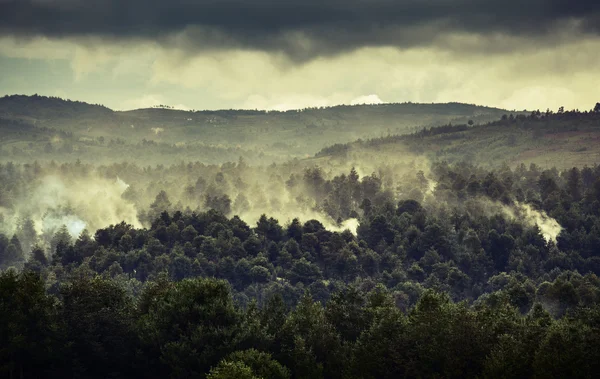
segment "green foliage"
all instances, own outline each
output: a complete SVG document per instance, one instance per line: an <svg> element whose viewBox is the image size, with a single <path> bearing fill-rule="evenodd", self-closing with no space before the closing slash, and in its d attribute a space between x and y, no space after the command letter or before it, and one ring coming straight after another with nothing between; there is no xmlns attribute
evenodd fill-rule
<svg viewBox="0 0 600 379"><path fill-rule="evenodd" d="M240 328L241 314L234 306L229 287L226 282L212 279L186 279L164 289L149 289L154 295L145 296L143 311L140 315L138 325L142 343L148 354L158 354L157 370L178 377L203 374L230 352L234 351L243 338L243 332Z"/></svg>
<svg viewBox="0 0 600 379"><path fill-rule="evenodd" d="M288 312L280 296L271 297L261 310L252 302L244 311L234 304L228 284L214 279L198 279L173 282L164 277L148 284L134 304L117 282L100 278L78 279L63 287L61 300L45 293L44 283L37 274L8 271L0 275L0 336L4 342L0 350L0 373L9 377L140 377L272 378L277 379L300 378L495 377L591 377L598 371L598 354L600 309L598 305L579 309L567 317L555 320L537 302L527 315L522 315L505 295L474 306L452 302L447 294L427 290L407 314L398 308L391 293L382 284L365 294L353 286L335 294L324 307L304 294L293 311ZM247 347L251 345L261 345L261 350ZM495 285L502 285L498 277Z"/></svg>
<svg viewBox="0 0 600 379"><path fill-rule="evenodd" d="M0 274L0 342L0 375L4 377L42 377L59 371L64 359L63 342L59 328L60 324L57 299L45 293L44 283L38 275L33 273L18 274L14 271L10 270Z"/></svg>
<svg viewBox="0 0 600 379"><path fill-rule="evenodd" d="M70 341L67 355L71 361L71 367L74 376L96 377L100 378L110 376L115 372L124 375L132 375L133 347L137 345L136 335L134 331L133 308L133 303L122 288L115 282L99 278L79 279L61 289L62 300L61 318L64 323L67 341Z"/></svg>
<svg viewBox="0 0 600 379"><path fill-rule="evenodd" d="M259 379L260 377L255 376L252 371L252 369L240 361L221 361L215 368L211 369L210 373L205 377L208 379Z"/></svg>
<svg viewBox="0 0 600 379"><path fill-rule="evenodd" d="M7 236L0 233L0 372L0 376L35 377L385 378L413 377L590 377L598 371L600 280L600 167L544 169L536 165L486 169L467 163L436 162L424 171L404 172L391 160L372 174L360 177L355 168L343 174L333 165L326 170L306 161L252 169L241 160L238 164L208 165L197 163L142 168L127 164L96 167L106 178L126 174L134 183L122 196L127 205L135 204L144 228L120 222L73 239L66 226L38 235L29 219L20 220ZM541 139L552 134L552 124L580 117L577 126L596 121L597 115L568 113L511 117L485 126L449 125L402 138L392 137L358 143L365 148L378 148L403 140L413 150L421 143L440 143L440 157L459 155L479 143L476 136L506 149L507 137L494 137L494 129L510 128L509 148L516 152L532 134ZM46 174L84 179L92 166L79 164L17 165L0 163L0 206L9 210L20 192L27 197ZM290 205L268 196L279 191L296 199L299 210L320 213L322 220L281 221L264 213L254 226L231 214L246 212L249 206L287 212ZM340 230L351 217L358 226L356 233ZM248 178L257 175L258 189L249 189ZM331 148L347 154L350 147ZM111 141L97 139L103 147ZM58 147L50 144L49 155Z"/></svg>
<svg viewBox="0 0 600 379"><path fill-rule="evenodd" d="M248 349L250 350L238 351L231 354L226 358L226 361L237 362L241 362L251 369L253 374L260 378L281 379L290 379L290 374L289 370L273 359L269 353L265 353L254 349Z"/></svg>

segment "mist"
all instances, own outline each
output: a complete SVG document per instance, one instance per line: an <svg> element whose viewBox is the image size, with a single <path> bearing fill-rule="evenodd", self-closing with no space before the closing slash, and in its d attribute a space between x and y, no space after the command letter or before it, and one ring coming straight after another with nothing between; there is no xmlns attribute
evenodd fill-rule
<svg viewBox="0 0 600 379"><path fill-rule="evenodd" d="M89 173L82 177L54 174L43 176L28 184L27 191L20 193L9 208L0 208L0 213L4 221L2 225L2 232L11 235L17 232L17 226L24 220L31 220L41 241L20 241L28 246L32 246L39 242L47 245L56 232L64 225L73 239L77 239L83 231L87 230L92 233L99 229L113 224L117 224L123 221L136 227L142 227L133 204L127 202L121 197L128 186L125 182L117 178L113 180L99 177L96 173Z"/></svg>
<svg viewBox="0 0 600 379"><path fill-rule="evenodd" d="M204 212L213 208L228 217L238 216L249 225L255 225L262 215L276 219L282 225L289 225L295 218L303 222L317 219L328 231L337 232L348 230L355 236L362 221L368 222L370 210L364 206L384 207L402 200L415 200L434 213L443 208L463 208L462 201L449 197L438 181L435 165L426 158L401 148L384 154L360 146L347 151L340 157L318 158L264 166L251 166L242 161L218 165L189 164L166 167L143 168L132 165L117 165L94 168L90 166L41 167L41 171L49 171L31 181L9 207L2 209L3 221L2 231L8 235L16 233L18 225L25 219L32 220L40 241L21 241L25 246L32 246L40 242L47 246L53 235L64 225L74 240L85 230L91 232L124 222L135 228L150 228L156 218L163 212ZM555 242L562 229L558 222L543 211L518 201L508 205L482 196L468 202L469 208L486 217L501 216L529 227L538 226L545 240ZM366 206L362 197L370 199Z"/></svg>
<svg viewBox="0 0 600 379"><path fill-rule="evenodd" d="M245 378L249 379L442 378L596 378L600 359L600 6L599 0L318 0L152 0L0 0L0 376L14 378Z"/></svg>

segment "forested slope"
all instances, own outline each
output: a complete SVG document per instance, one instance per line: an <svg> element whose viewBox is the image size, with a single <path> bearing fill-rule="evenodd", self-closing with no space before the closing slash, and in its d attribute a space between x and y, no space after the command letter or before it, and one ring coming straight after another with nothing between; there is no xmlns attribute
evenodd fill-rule
<svg viewBox="0 0 600 379"><path fill-rule="evenodd" d="M572 155L557 157L566 145L547 141L580 132L583 139L569 137L567 147L592 149L600 118L600 105L597 111L515 115L491 123L448 125L425 129L409 135L366 139L323 149L316 157L254 166L242 156L225 163L190 161L174 152L181 162L152 164L127 161L112 163L40 159L0 163L0 376L26 378L50 377L111 378L143 377L264 378L528 377L537 378L572 377L593 378L600 366L600 167L595 159L568 161ZM23 142L24 135L40 141L53 136L47 155L63 157L73 153L54 146L72 137L71 131L33 125L23 118L4 118L3 139ZM523 161L534 145L548 164ZM132 150L129 142L112 140L101 148ZM134 117L158 117L164 110L133 111ZM135 154L143 149L174 146L146 140Z"/></svg>
<svg viewBox="0 0 600 379"><path fill-rule="evenodd" d="M0 158L4 161L28 161L41 160L99 162L114 163L124 161L153 165L197 160L207 163L222 163L235 160L240 156L253 163L269 164L295 158L311 156L324 147L339 142L349 142L357 139L378 137L392 133L399 134L414 132L425 126L434 126L446 123L487 122L500 118L506 111L500 109L459 103L437 104L416 104L412 103L346 106L292 110L285 112L248 110L183 111L163 107L119 112L101 106L66 100L54 97L13 95L0 98ZM22 135L15 140L14 134L7 135L4 131L17 121L31 129L43 129L49 133L42 134Z"/></svg>
<svg viewBox="0 0 600 379"><path fill-rule="evenodd" d="M598 162L600 158L600 103L591 111L561 111L556 113L549 111L543 113L536 111L528 115L520 114L505 114L501 119L481 124L452 124L424 129L410 135L393 135L345 144L337 144L326 148L318 153L316 157L350 159L356 154L374 153L397 157L407 153L422 155L431 160L444 160L449 162L472 161L484 166L496 168L505 163L514 167L522 163L528 164L533 163L547 168L556 167L564 169L576 166L592 165Z"/></svg>
<svg viewBox="0 0 600 379"><path fill-rule="evenodd" d="M524 376L529 377L591 377L597 368L600 285L600 170L597 166L561 171L522 166L490 171L468 164L434 164L429 173L415 172L412 180L398 181L397 195L386 189L386 174L361 176L354 171L315 181L315 174L307 169L304 179L324 205L338 200L331 216L358 218L357 231L327 229L318 220L295 220L283 223L265 214L253 225L215 210L175 210L162 192L149 208L155 216L147 229L121 223L73 238L65 226L57 231L43 249L44 238L24 223L13 236L0 237L0 249L3 265L23 268L23 275L7 270L0 278L2 298L3 371L7 374L100 377L232 377L319 378ZM10 172L19 183L31 168L17 167ZM27 254L20 240L30 239L32 253Z"/></svg>

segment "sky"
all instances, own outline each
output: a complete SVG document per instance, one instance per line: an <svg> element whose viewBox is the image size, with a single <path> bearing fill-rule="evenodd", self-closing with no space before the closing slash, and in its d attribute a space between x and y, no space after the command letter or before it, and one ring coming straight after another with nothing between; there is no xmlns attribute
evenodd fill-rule
<svg viewBox="0 0 600 379"><path fill-rule="evenodd" d="M0 94L39 94L103 104L114 109L130 109L164 104L183 109L288 109L328 105L391 102L461 102L513 109L591 109L600 98L600 0L206 0L0 0Z"/></svg>

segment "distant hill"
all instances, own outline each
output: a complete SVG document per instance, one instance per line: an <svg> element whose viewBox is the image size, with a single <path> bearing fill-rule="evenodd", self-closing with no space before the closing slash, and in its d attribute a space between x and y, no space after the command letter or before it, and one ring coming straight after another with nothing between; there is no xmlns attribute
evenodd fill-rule
<svg viewBox="0 0 600 379"><path fill-rule="evenodd" d="M35 95L31 96L21 95L8 95L0 98L0 115L16 117L28 117L32 119L45 120L59 119L81 117L100 117L112 114L112 110L101 105L94 105L78 101L65 100L57 97L50 97Z"/></svg>
<svg viewBox="0 0 600 379"><path fill-rule="evenodd" d="M396 157L406 158L423 157L433 160L444 160L450 162L466 161L485 166L496 167L505 163L512 165L534 163L543 167L569 168L575 166L593 165L600 163L600 110L587 112L570 111L558 113L546 113L534 112L528 115L510 115L496 121L472 126L466 124L448 125L424 129L416 133L363 140L345 144L336 144L323 149L315 155L315 160L328 159L350 161L364 160L367 155L387 156L390 160Z"/></svg>
<svg viewBox="0 0 600 379"><path fill-rule="evenodd" d="M93 159L103 155L115 160L126 157L114 152L108 153L105 145L113 141L112 147L120 146L125 154L132 154L132 160L141 155L132 153L138 145L162 147L155 151L153 161L170 162L175 159L207 159L205 151L211 150L209 162L221 162L229 160L236 155L248 157L252 161L265 163L312 156L326 146L355 140L413 133L423 128L452 123L484 123L498 119L509 112L502 109L457 103L437 104L420 104L412 103L324 107L288 111L284 112L247 110L186 111L160 108L140 109L129 111L114 111L106 107L52 97L12 95L0 98L0 130L7 130L6 124L10 122L14 132L14 122L25 123L36 128L42 128L46 132L37 134L34 140L10 137L0 135L3 150L35 158L41 142L50 143L43 151L57 151L66 146L66 158ZM70 138L53 138L54 132L66 134ZM219 158L217 151L229 151ZM186 151L178 158L177 150ZM53 159L62 159L56 153Z"/></svg>

